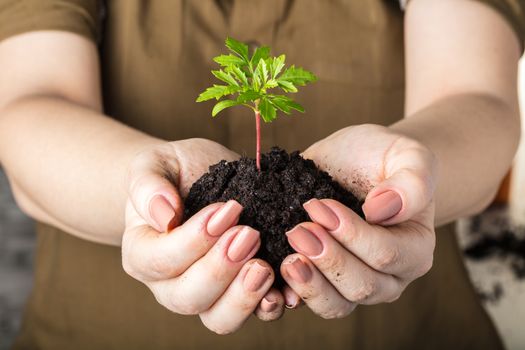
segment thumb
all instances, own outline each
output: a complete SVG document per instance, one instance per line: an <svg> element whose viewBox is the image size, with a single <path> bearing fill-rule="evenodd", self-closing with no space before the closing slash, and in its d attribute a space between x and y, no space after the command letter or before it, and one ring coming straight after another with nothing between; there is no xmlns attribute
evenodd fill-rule
<svg viewBox="0 0 525 350"><path fill-rule="evenodd" d="M130 166L128 195L133 206L139 215L151 226L160 232L169 232L181 223L183 214L183 203L176 186L178 186L178 180L179 168L178 163L174 155L157 148L155 151L145 151L136 156Z"/></svg>
<svg viewBox="0 0 525 350"><path fill-rule="evenodd" d="M433 198L436 180L436 161L434 155L425 147L415 141L408 140L410 145L399 149L389 151L389 156L385 160L385 179L372 189L367 195L362 208L368 222L373 224L392 225L409 220L426 208Z"/></svg>

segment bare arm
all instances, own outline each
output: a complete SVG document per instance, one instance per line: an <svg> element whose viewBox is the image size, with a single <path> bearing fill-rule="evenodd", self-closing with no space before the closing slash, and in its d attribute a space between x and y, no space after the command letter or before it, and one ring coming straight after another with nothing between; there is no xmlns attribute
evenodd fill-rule
<svg viewBox="0 0 525 350"><path fill-rule="evenodd" d="M406 95L406 119L391 127L396 131L417 139L433 151L439 161L439 180L436 191L436 223L443 224L459 217L476 213L488 205L498 189L499 183L509 167L517 147L520 131L517 95L517 69L520 56L520 46L515 34L502 16L488 6L469 0L415 0L410 3L407 10L405 24L407 86Z"/></svg>
<svg viewBox="0 0 525 350"><path fill-rule="evenodd" d="M103 115L101 104L98 59L95 45L79 35L64 32L46 31L19 35L0 43L0 161L8 176L17 201L23 210L35 219L51 224L88 240L111 244L119 244L124 230L124 210L127 194L127 167L130 161L139 150L162 141L130 128Z"/></svg>

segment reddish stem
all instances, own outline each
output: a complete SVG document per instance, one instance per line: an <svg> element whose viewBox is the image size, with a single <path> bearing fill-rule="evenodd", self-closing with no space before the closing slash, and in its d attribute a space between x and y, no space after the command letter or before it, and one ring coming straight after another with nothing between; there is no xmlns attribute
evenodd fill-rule
<svg viewBox="0 0 525 350"><path fill-rule="evenodd" d="M260 120L260 115L259 111L255 111L256 127L256 165L258 170L261 171L260 160L260 143L261 139Z"/></svg>

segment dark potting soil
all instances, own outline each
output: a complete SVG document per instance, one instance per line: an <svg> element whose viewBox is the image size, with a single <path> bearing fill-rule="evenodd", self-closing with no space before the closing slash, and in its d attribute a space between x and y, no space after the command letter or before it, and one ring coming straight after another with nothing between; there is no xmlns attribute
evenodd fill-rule
<svg viewBox="0 0 525 350"><path fill-rule="evenodd" d="M256 256L268 262L273 268L276 274L275 286L283 286L283 281L279 272L281 263L286 256L295 252L288 243L285 232L302 222L311 221L301 205L312 198L322 199L327 198L334 199L349 207L362 217L361 203L356 197L333 180L328 173L319 170L313 161L302 158L298 152L289 153L275 146L267 153L261 155L261 171L257 170L255 160L244 157L237 161L230 162L222 161L210 167L208 172L193 184L185 201L185 220L206 206L215 202L224 202L231 199L237 200L244 207L239 220L239 225L249 225L261 233L261 247Z"/></svg>
<svg viewBox="0 0 525 350"><path fill-rule="evenodd" d="M517 228L513 229L506 229L502 232L496 238L485 234L482 239L471 245L464 250L465 255L472 260L484 260L488 258L496 256L504 259L508 259L514 275L517 279L525 279L525 239L519 237L520 235L513 231L523 231L525 228Z"/></svg>

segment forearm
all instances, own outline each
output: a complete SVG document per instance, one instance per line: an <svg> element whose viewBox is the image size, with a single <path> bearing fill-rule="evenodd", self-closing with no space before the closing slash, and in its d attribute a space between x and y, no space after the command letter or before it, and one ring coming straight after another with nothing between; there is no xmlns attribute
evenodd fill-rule
<svg viewBox="0 0 525 350"><path fill-rule="evenodd" d="M464 94L447 97L435 102L393 125L391 129L411 137L423 143L433 151L437 158L439 169L438 181L435 195L436 207L436 224L441 225L458 218L479 212L489 204L498 189L501 180L509 168L519 141L520 127L517 103L510 103L488 95L472 94Z"/></svg>
<svg viewBox="0 0 525 350"><path fill-rule="evenodd" d="M95 111L59 98L47 97L28 97L11 103L0 110L0 161L6 172L11 183L17 201L24 211L36 219L56 226L84 239L109 244L119 244L124 227L124 207L126 196L127 174L127 165L136 153L148 146L162 141L130 128Z"/></svg>

